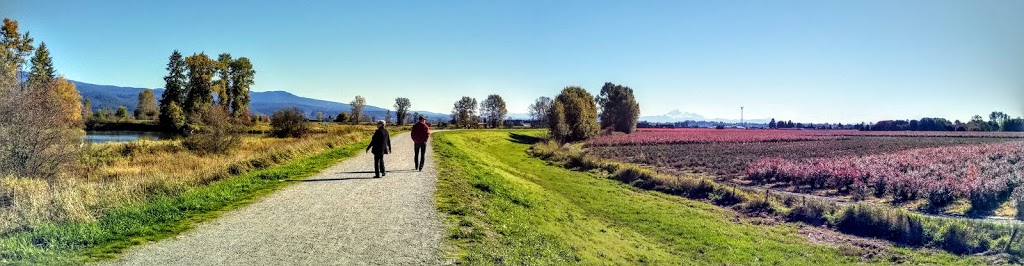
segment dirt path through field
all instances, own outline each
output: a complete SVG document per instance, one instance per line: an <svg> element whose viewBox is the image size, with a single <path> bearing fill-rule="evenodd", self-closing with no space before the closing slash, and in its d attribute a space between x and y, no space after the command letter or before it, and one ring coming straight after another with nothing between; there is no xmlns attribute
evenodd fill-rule
<svg viewBox="0 0 1024 266"><path fill-rule="evenodd" d="M269 195L254 203L223 215L179 236L133 248L123 258L109 263L116 265L408 265L438 264L437 251L442 235L442 225L435 211L434 198L436 175L432 156L428 156L423 172L414 171L413 145L408 132L392 137L394 154L386 156L387 176L377 179L373 178L373 155L364 153L339 163L316 175ZM428 144L428 155L432 153Z"/></svg>

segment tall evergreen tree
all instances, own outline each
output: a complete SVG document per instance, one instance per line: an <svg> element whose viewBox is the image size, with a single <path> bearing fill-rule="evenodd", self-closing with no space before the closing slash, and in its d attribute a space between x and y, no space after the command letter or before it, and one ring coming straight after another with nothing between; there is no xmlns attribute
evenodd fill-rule
<svg viewBox="0 0 1024 266"><path fill-rule="evenodd" d="M29 82L38 84L50 82L55 78L55 72L51 57L46 45L43 41L36 50L35 54L31 59L31 67L29 73Z"/></svg>
<svg viewBox="0 0 1024 266"><path fill-rule="evenodd" d="M768 124L768 128L772 129L776 129L777 127L777 123L775 119L773 117Z"/></svg>
<svg viewBox="0 0 1024 266"><path fill-rule="evenodd" d="M20 34L18 22L9 18L5 18L1 27L0 25L0 75L4 75L0 78L1 88L15 88L14 84L7 84L11 82L18 83L21 79L19 73L24 65L26 57L31 54L34 49L32 45L34 40L30 37L28 32ZM0 91L1 96L5 91Z"/></svg>
<svg viewBox="0 0 1024 266"><path fill-rule="evenodd" d="M187 88L185 70L186 72L186 64L181 54L176 49L170 57L166 68L168 75L164 77L165 83L164 91L161 97L160 104L160 123L168 128L177 129L175 119L180 119L180 117L172 117L170 110L172 104L177 106L179 111L187 96Z"/></svg>

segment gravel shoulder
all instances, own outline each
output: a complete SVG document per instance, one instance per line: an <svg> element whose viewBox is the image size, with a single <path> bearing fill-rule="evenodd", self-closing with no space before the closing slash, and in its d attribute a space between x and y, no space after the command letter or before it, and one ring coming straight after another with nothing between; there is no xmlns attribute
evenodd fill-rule
<svg viewBox="0 0 1024 266"><path fill-rule="evenodd" d="M385 157L388 175L378 179L373 178L373 155L364 153L341 162L314 176L284 188L251 204L224 214L220 218L200 224L194 229L175 237L133 248L120 259L105 263L112 265L407 265L440 264L437 251L441 241L443 228L434 203L436 174L432 149L428 144L426 164L422 172L414 170L413 143L408 132L392 137L393 153Z"/></svg>

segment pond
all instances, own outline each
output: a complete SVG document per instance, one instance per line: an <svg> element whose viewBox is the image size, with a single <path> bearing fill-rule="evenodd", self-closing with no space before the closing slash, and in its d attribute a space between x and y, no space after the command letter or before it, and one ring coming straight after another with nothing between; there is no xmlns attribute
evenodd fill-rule
<svg viewBox="0 0 1024 266"><path fill-rule="evenodd" d="M87 131L83 138L83 142L92 143L125 142L129 142L139 140L160 140L173 139L177 137L175 134L163 132L130 131L129 131Z"/></svg>

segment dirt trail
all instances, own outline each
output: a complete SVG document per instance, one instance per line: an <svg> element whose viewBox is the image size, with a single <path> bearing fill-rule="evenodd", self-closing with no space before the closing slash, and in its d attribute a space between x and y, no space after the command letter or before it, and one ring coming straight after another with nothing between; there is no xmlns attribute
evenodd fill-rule
<svg viewBox="0 0 1024 266"><path fill-rule="evenodd" d="M413 145L408 132L392 137L393 153L386 156L387 176L377 179L373 178L372 154L364 153L337 164L314 176L273 193L252 204L227 213L217 219L201 224L194 229L175 237L133 248L119 260L107 263L115 265L398 265L438 264L437 251L442 235L442 225L435 211L434 198L436 174L432 156L428 156L423 172L413 170ZM433 154L428 144L428 154Z"/></svg>

